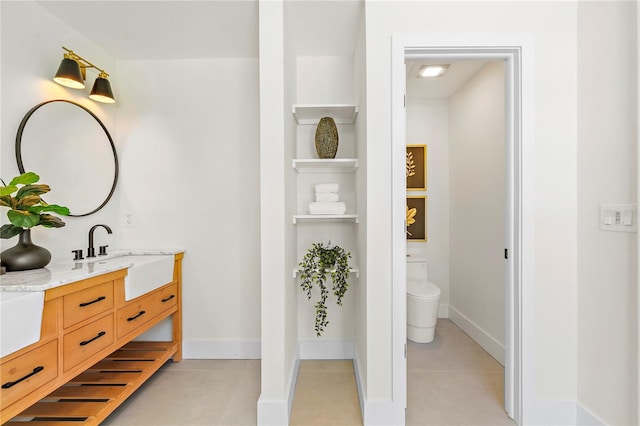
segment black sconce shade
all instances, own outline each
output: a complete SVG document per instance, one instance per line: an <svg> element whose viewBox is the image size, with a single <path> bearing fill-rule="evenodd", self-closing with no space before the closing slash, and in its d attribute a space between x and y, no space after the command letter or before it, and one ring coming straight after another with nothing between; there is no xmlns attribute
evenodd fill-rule
<svg viewBox="0 0 640 426"><path fill-rule="evenodd" d="M54 78L54 81L64 86L77 89L81 89L85 87L82 73L78 62L69 58L63 58L58 70Z"/></svg>
<svg viewBox="0 0 640 426"><path fill-rule="evenodd" d="M111 87L110 82L106 78L98 76L95 81L93 87L89 96L92 100L105 103L114 103L115 99Z"/></svg>

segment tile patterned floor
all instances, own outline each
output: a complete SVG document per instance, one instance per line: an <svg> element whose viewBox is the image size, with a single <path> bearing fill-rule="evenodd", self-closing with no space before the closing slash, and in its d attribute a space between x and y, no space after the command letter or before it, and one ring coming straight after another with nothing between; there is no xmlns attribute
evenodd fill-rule
<svg viewBox="0 0 640 426"><path fill-rule="evenodd" d="M406 425L466 425L470 426L491 425L514 425L503 410L503 386L504 370L499 364L450 321L439 319L435 342L428 344L408 343L408 403ZM185 360L177 364L168 363L137 392L102 424L109 426L137 426L256 425L256 405L260 392L260 360ZM361 425L362 421L351 360L301 361L290 424L300 426Z"/></svg>
<svg viewBox="0 0 640 426"><path fill-rule="evenodd" d="M184 360L178 364L168 363L149 380L102 424L112 426L172 426L255 425L257 416L256 404L260 393L260 360Z"/></svg>
<svg viewBox="0 0 640 426"><path fill-rule="evenodd" d="M408 401L406 425L467 425L471 426L486 425L514 425L504 411L504 368L448 319L438 319L435 341L429 344L420 344L408 341L407 371Z"/></svg>
<svg viewBox="0 0 640 426"><path fill-rule="evenodd" d="M362 425L362 421L352 360L343 360L321 361L306 360L300 362L296 389L290 421L291 426L334 425L350 426Z"/></svg>

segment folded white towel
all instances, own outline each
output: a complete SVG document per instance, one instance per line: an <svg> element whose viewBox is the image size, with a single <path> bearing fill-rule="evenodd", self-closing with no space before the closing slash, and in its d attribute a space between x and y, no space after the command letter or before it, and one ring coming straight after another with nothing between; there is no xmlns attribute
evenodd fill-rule
<svg viewBox="0 0 640 426"><path fill-rule="evenodd" d="M316 184L315 188L315 192L318 193L338 193L339 188L339 184L337 183L323 183L321 184Z"/></svg>
<svg viewBox="0 0 640 426"><path fill-rule="evenodd" d="M309 213L313 215L324 215L322 214L337 215L344 214L346 211L346 206L344 202L313 202L309 204Z"/></svg>
<svg viewBox="0 0 640 426"><path fill-rule="evenodd" d="M317 192L315 195L315 201L318 202L336 202L340 201L340 199L339 194L335 193L329 193Z"/></svg>

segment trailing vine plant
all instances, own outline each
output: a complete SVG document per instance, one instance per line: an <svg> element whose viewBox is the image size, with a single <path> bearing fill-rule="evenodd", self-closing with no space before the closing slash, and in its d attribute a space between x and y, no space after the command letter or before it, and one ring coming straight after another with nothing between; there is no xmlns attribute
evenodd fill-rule
<svg viewBox="0 0 640 426"><path fill-rule="evenodd" d="M314 304L316 313L314 330L319 338L329 323L327 319L327 309L326 302L329 292L326 283L328 273L333 283L332 290L337 299L336 303L341 306L343 298L348 288L348 283L349 269L348 260L352 255L337 245L333 246L329 241L325 246L323 243L313 243L311 248L308 250L303 259L299 264L300 270L301 287L310 301L312 297L312 289L315 282L320 289L320 299Z"/></svg>

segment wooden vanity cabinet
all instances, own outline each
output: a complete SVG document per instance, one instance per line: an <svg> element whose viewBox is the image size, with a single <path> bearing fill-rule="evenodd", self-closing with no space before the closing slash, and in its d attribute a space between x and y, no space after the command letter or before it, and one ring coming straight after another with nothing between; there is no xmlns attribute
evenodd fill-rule
<svg viewBox="0 0 640 426"><path fill-rule="evenodd" d="M181 287L181 254L176 255L172 282L127 302L124 296L124 280L126 269L109 273L47 290L45 294L41 339L37 342L0 359L0 424L15 425L26 425L25 421L36 420L58 425L98 425L167 361L179 362L182 358ZM173 334L171 341L155 342L132 341L167 317L172 317Z"/></svg>

